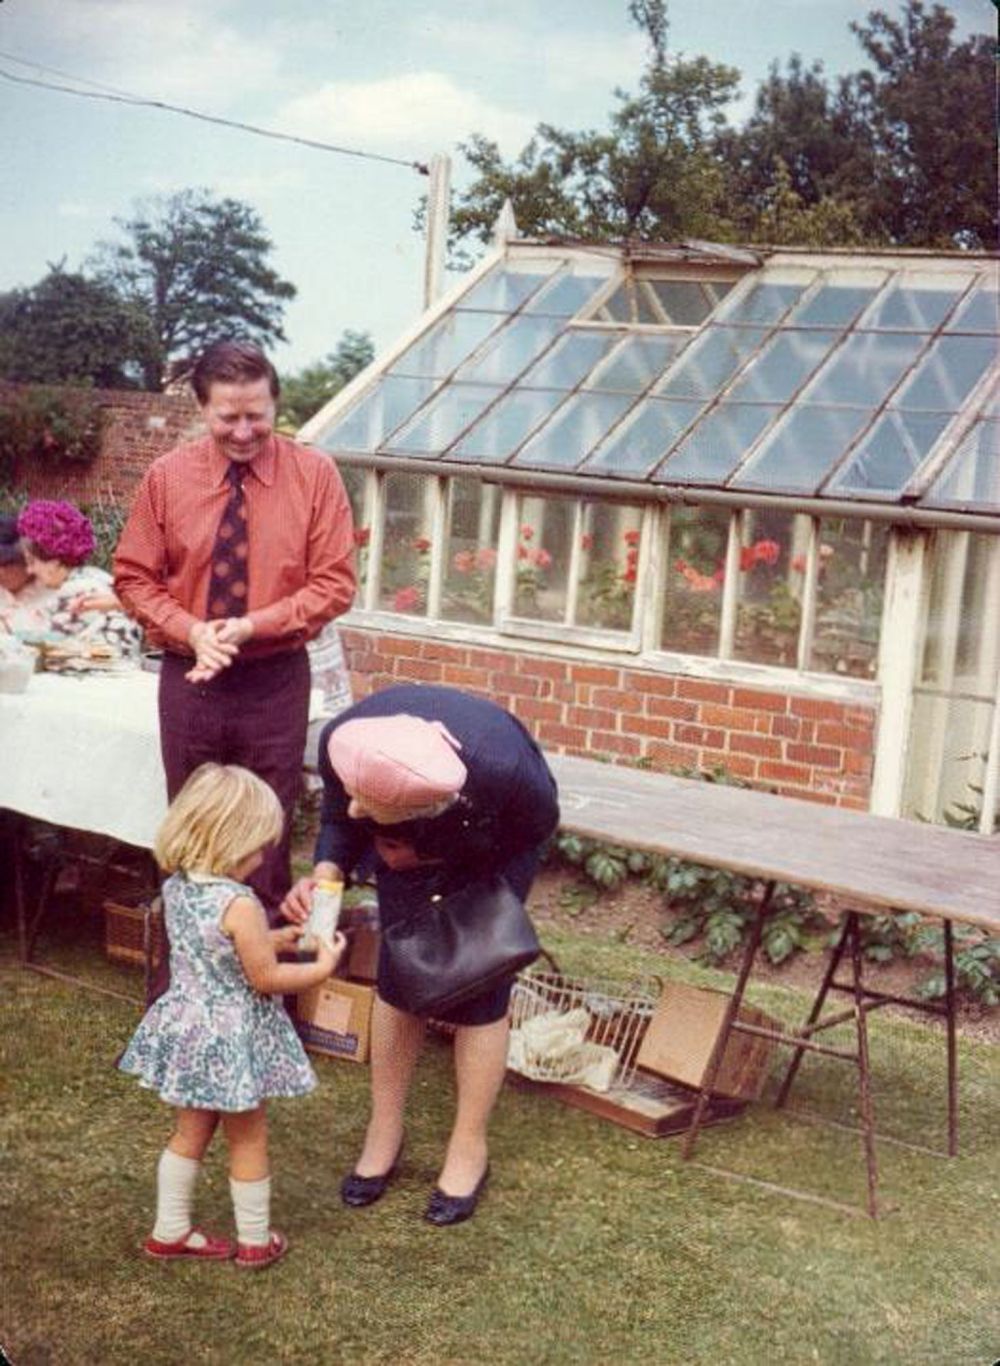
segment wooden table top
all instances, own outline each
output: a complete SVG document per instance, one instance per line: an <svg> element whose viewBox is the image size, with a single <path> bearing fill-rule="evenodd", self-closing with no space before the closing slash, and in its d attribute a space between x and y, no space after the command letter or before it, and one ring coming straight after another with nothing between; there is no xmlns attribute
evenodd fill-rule
<svg viewBox="0 0 1000 1366"><path fill-rule="evenodd" d="M546 755L560 788L561 827L585 836L726 869L765 880L778 880L836 894L858 909L911 911L983 927L1000 934L1000 839L745 789L562 755Z"/></svg>

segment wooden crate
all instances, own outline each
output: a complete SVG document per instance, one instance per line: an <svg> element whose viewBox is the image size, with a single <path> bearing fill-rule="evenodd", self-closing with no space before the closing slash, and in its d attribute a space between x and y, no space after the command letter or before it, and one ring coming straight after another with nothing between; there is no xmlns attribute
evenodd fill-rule
<svg viewBox="0 0 1000 1366"><path fill-rule="evenodd" d="M104 902L105 955L111 960L142 967L146 965L145 946L145 920L149 919L149 945L151 953L151 966L157 966L164 951L165 943L162 910L158 899L133 905L108 900Z"/></svg>

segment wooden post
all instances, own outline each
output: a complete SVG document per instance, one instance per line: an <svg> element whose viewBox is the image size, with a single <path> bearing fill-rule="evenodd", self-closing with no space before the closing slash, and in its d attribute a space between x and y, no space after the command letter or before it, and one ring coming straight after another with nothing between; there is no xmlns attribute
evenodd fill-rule
<svg viewBox="0 0 1000 1366"><path fill-rule="evenodd" d="M881 628L878 675L881 690L878 733L869 808L874 814L897 817L901 814L908 755L912 739L913 689L919 674L927 591L925 577L926 533L896 528L891 541Z"/></svg>
<svg viewBox="0 0 1000 1366"><path fill-rule="evenodd" d="M449 224L451 162L447 156L438 154L432 157L430 164L430 181L427 200L425 269L424 282L424 309L429 308L443 293Z"/></svg>

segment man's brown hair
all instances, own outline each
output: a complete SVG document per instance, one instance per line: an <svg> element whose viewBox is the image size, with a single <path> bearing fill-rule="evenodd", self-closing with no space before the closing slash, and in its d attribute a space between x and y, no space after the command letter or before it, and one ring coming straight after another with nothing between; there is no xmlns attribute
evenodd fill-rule
<svg viewBox="0 0 1000 1366"><path fill-rule="evenodd" d="M237 383L264 378L268 379L271 397L277 402L280 395L280 382L275 368L261 349L251 342L236 340L223 340L210 345L196 363L191 374L191 384L199 403L203 405L207 402L212 384L216 382Z"/></svg>

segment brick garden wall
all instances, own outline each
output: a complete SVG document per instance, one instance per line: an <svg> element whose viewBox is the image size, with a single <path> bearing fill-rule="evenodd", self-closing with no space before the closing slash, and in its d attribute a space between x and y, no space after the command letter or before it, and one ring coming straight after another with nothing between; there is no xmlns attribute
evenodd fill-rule
<svg viewBox="0 0 1000 1366"><path fill-rule="evenodd" d="M13 484L18 491L31 498L64 498L83 505L103 501L129 504L136 487L151 461L199 428L199 409L189 394L157 394L140 391L93 390L105 413L104 438L99 456L89 465L60 462L49 464L39 459L23 458L13 469ZM18 387L0 383L0 388Z"/></svg>
<svg viewBox="0 0 1000 1366"><path fill-rule="evenodd" d="M627 763L641 762L657 770L724 767L730 774L777 793L841 806L868 809L876 710L864 706L780 691L575 660L562 660L517 648L498 650L344 627L342 634L356 699L395 683L410 681L448 684L492 699L515 713L544 747L554 751Z"/></svg>

